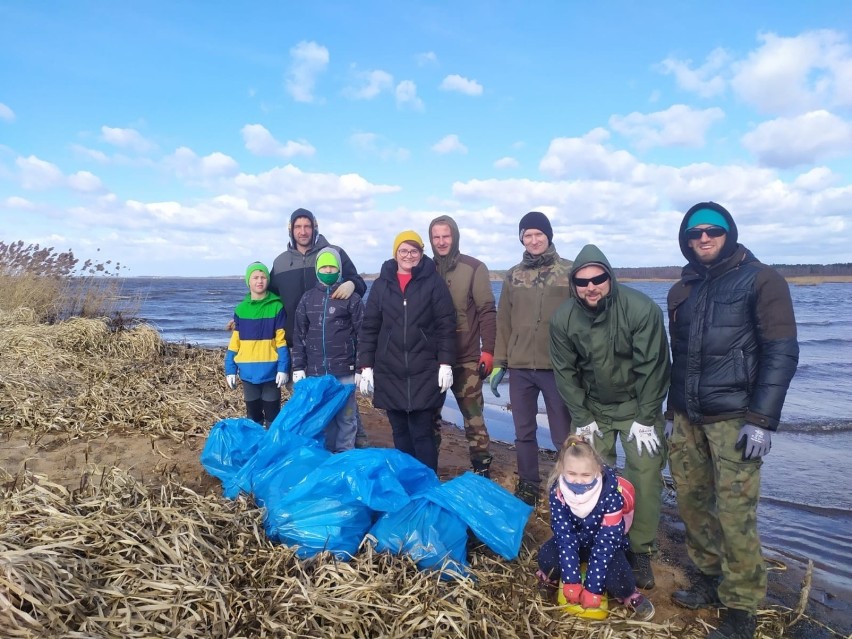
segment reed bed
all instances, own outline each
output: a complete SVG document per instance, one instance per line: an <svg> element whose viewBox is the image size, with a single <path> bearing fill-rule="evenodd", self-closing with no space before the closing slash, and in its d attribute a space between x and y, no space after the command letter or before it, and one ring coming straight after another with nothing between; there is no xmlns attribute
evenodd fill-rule
<svg viewBox="0 0 852 639"><path fill-rule="evenodd" d="M49 431L93 438L109 433L129 431L182 441L189 435L202 434L220 418L240 415L239 394L226 394L223 370L224 350L194 348L190 346L164 343L155 328L143 323L126 329L112 330L107 320L75 318L51 325L37 323L34 313L20 309L0 314L0 343L4 344L0 367L0 432L8 430L29 431L34 442Z"/></svg>
<svg viewBox="0 0 852 639"><path fill-rule="evenodd" d="M574 638L600 639L693 638L704 637L708 629L700 619L690 624L631 622L617 606L607 622L588 622L570 616L540 597L533 574L535 541L530 538L516 561L506 562L479 545L471 544L469 577L447 580L419 570L409 559L376 553L367 539L352 562L340 562L327 553L305 561L297 559L294 549L270 543L263 532L263 513L244 497L234 501L195 492L167 473L155 484L139 482L123 469L90 466L73 490L27 471L7 478L0 492L0 638L176 637L180 638L375 637ZM54 325L39 324L33 315L21 310L0 315L0 339L5 346L0 365L0 435L23 429L35 440L54 430L87 439L130 430L181 441L204 433L217 420L242 413L239 394L226 399L220 351L164 344L152 328L142 325L116 333L102 320L72 320ZM759 639L789 637L791 625L802 618L809 597L804 592L798 611L774 609L759 612Z"/></svg>

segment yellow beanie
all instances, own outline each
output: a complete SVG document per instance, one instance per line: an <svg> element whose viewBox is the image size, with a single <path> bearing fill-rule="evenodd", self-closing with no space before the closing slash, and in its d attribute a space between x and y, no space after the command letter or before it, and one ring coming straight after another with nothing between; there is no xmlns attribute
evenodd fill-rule
<svg viewBox="0 0 852 639"><path fill-rule="evenodd" d="M422 251L424 247L423 239L413 230L408 230L402 232L397 235L394 241L392 257L395 257L400 245L404 242L408 242L416 244L420 249Z"/></svg>

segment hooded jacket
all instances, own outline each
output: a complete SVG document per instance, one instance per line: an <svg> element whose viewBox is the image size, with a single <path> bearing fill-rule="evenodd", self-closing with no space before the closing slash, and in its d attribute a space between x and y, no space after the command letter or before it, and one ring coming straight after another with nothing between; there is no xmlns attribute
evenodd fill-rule
<svg viewBox="0 0 852 639"><path fill-rule="evenodd" d="M712 202L695 204L684 216L679 231L680 248L688 263L682 270L681 279L670 289L667 300L673 360L668 408L686 413L692 423L711 423L734 418L743 418L748 422L770 430L776 430L788 388L797 367L799 350L794 312L788 284L778 272L757 260L749 250L737 243L738 231L732 216L724 207ZM722 214L730 226L722 251L713 265L699 263L684 234L693 211L708 207Z"/></svg>
<svg viewBox="0 0 852 639"><path fill-rule="evenodd" d="M569 276L572 262L559 257L552 243L542 255L534 256L525 250L522 262L508 270L504 279L499 300L497 316L497 336L494 355L494 367L546 370L552 370L549 346L549 321L556 309L570 297Z"/></svg>
<svg viewBox="0 0 852 639"><path fill-rule="evenodd" d="M662 310L654 301L640 291L619 284L605 255L595 245L587 245L580 252L574 262L571 274L571 299L561 305L550 321L550 353L558 389L572 416L572 422L582 426L594 421L604 424L631 419L645 425L652 425L661 419L662 407L668 390L670 369L668 344ZM578 297L573 277L578 270L591 265L598 265L610 275L610 292L592 309Z"/></svg>
<svg viewBox="0 0 852 639"><path fill-rule="evenodd" d="M432 249L437 270L448 286L455 308L457 349L456 364L479 361L481 352L494 353L496 334L496 306L490 280L489 270L485 264L475 258L459 253L460 232L456 223L450 216L440 216L431 222L429 228L430 239L434 225L447 225L450 229L452 237L452 247L448 256L438 256L433 242Z"/></svg>
<svg viewBox="0 0 852 639"><path fill-rule="evenodd" d="M249 292L235 309L233 318L235 327L230 339L225 358L225 375L238 374L243 381L255 384L261 384L275 380L276 372L286 372L289 368L290 359L284 332L284 313L280 298L272 293L267 293L263 299L253 300Z"/></svg>
<svg viewBox="0 0 852 639"><path fill-rule="evenodd" d="M443 405L444 397L438 384L439 364L454 365L456 342L455 336L456 322L452 300L446 285L437 272L433 261L426 255L412 271L412 277L403 294L397 276L397 261L391 258L382 265L379 278L374 281L369 294L359 339L358 364L360 368L371 367L374 372L374 406L383 409L414 411L438 408Z"/></svg>
<svg viewBox="0 0 852 639"><path fill-rule="evenodd" d="M291 214L289 228L290 239L287 250L283 252L274 260L270 276L269 290L278 295L282 300L286 315L285 332L289 341L294 328L296 308L303 294L317 283L315 272L316 258L322 248L331 247L338 251L341 261L342 281L351 281L355 286L355 292L363 298L367 289L365 282L344 250L330 244L318 231L318 225L315 217L310 210L299 208ZM299 251L291 228L296 220L302 217L308 218L313 226L312 245L304 255Z"/></svg>
<svg viewBox="0 0 852 639"><path fill-rule="evenodd" d="M317 280L315 287L305 292L296 309L294 332L291 341L293 370L304 370L307 376L333 375L337 377L355 374L357 347L357 338L363 319L363 305L360 295L353 293L347 300L338 300L330 297L340 284L340 276L338 282L328 286ZM337 251L329 246L319 251L317 257L326 252L333 254L338 264L342 261Z"/></svg>

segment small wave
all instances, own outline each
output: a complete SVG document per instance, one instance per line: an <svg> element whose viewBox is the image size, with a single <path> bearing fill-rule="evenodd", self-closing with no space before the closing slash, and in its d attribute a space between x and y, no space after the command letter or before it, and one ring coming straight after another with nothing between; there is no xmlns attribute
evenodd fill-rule
<svg viewBox="0 0 852 639"><path fill-rule="evenodd" d="M780 507L793 509L799 511L805 511L815 515L830 517L839 525L838 519L844 519L852 523L852 511L842 508L824 507L818 506L808 503L800 503L782 499L761 495L760 501Z"/></svg>
<svg viewBox="0 0 852 639"><path fill-rule="evenodd" d="M819 339L799 340L800 346L804 345L821 346L828 346L832 347L837 346L848 346L852 344L852 340L839 338L827 338L825 339Z"/></svg>
<svg viewBox="0 0 852 639"><path fill-rule="evenodd" d="M835 418L819 419L807 418L800 421L784 421L779 424L778 431L783 431L790 432L794 431L821 434L834 434L844 432L852 432L852 419L846 418Z"/></svg>

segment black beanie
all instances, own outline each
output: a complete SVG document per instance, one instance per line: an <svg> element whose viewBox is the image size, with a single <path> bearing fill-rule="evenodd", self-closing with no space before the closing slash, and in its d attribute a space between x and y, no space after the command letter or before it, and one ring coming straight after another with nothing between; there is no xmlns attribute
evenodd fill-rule
<svg viewBox="0 0 852 639"><path fill-rule="evenodd" d="M519 239L523 244L523 235L526 230L534 229L543 232L546 236L549 243L552 243L553 236L553 232L551 224L548 218L543 213L536 211L532 211L523 216L519 224Z"/></svg>

